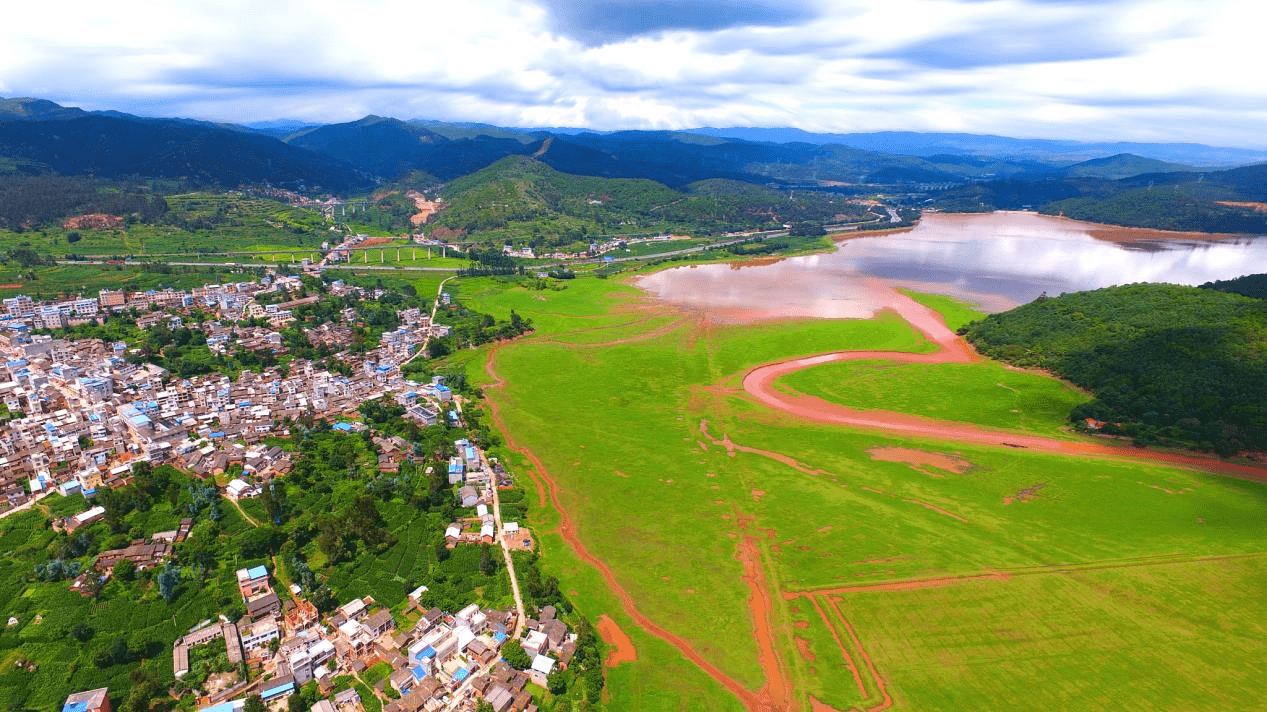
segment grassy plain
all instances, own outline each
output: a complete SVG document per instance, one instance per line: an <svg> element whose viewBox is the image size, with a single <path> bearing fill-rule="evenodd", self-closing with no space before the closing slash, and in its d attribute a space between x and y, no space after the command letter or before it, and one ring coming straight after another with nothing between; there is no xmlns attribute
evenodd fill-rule
<svg viewBox="0 0 1267 712"><path fill-rule="evenodd" d="M485 390L499 406L510 441L541 458L578 537L612 572L639 611L687 642L728 676L754 691L764 683L738 550L746 536L757 542L770 588L776 650L798 707L808 710L810 695L839 709L877 704L879 689L859 657L861 692L832 635L851 640L838 619L820 620L811 602L841 598L843 611L899 709L991 708L996 698L1019 710L1077 706L1131 707L1148 691L1173 686L1174 695L1149 699L1150 709L1187 709L1196 698L1222 709L1257 705L1256 608L1241 613L1234 607L1267 593L1256 558L1238 565L1195 558L1267 552L1267 534L1257 524L1267 511L1267 486L1150 464L913 440L809 424L758 406L735 387L743 371L767 361L842 349L924 350L928 346L898 318L863 321L795 321L747 326L714 324L649 303L636 288L613 281L578 278L559 291L535 291L484 280L459 280L465 304L504 319L511 309L533 320L537 332L496 349L491 362L505 386ZM590 617L608 612L635 641L639 659L611 670L613 709L733 709L738 702L667 644L636 625L603 579L550 527L560 516L541 506L534 510L547 566ZM830 589L910 579L993 575L999 571L1012 578L979 596L974 583L833 594ZM1197 680L1201 660L1222 656L1224 667L1250 671L1219 675L1217 686ZM921 451L952 455L967 463L961 474L920 464ZM1054 413L1042 400L1012 398L1012 408L1048 410L1017 420L1040 428ZM898 369L890 380L912 394L929 385L925 375ZM876 447L910 455L912 462L874 460ZM1025 616L1070 630L1047 635ZM521 454L502 453L519 473L529 468ZM1075 657L1085 643L1103 672ZM1019 390L1042 389L1032 377L1008 383ZM964 388L988 382L984 372L965 377ZM1127 661L1140 650L1148 651L1146 667ZM725 435L739 448L732 456L718 441ZM1201 651L1201 635L1215 642L1209 653ZM922 619L954 629L919 628ZM1148 618L1126 626L1133 610ZM1162 653L1178 639L1180 655ZM1118 686L1131 673L1141 679Z"/></svg>
<svg viewBox="0 0 1267 712"><path fill-rule="evenodd" d="M944 420L960 421L993 427L1055 435L1063 433L1071 410L1090 399L1085 394L1058 380L1038 373L1017 370L992 361L925 365L876 360L830 363L795 372L781 379L777 385L791 392L800 392L861 409L890 410Z"/></svg>

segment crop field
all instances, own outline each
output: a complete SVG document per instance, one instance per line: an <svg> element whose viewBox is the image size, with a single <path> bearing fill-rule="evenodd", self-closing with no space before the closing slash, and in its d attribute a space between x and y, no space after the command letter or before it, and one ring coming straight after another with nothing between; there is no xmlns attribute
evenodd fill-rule
<svg viewBox="0 0 1267 712"><path fill-rule="evenodd" d="M72 676L81 690L104 686L125 689L131 669L141 667L163 679L170 679L172 661L171 642L239 598L232 564L206 571L205 578L187 578L178 586L179 596L168 605L150 585L140 606L132 598L136 593L117 582L108 583L96 600L68 590L69 582L39 583L32 574L32 562L42 561L46 547L55 537L42 511L32 510L0 520L0 608L5 618L14 617L18 623L0 628L0 698L7 707L35 710L58 709L66 696L66 683ZM175 528L180 516L165 502L131 521L144 528ZM141 657L140 661L98 666L95 657L120 637ZM44 502L49 512L83 511L83 497L60 498L56 496ZM235 511L229 508L219 526L226 533L241 531L247 525ZM80 642L71 637L71 631L81 624L87 625L87 638Z"/></svg>
<svg viewBox="0 0 1267 712"><path fill-rule="evenodd" d="M171 267L166 271L150 271L138 266L120 265L65 264L27 268L9 264L0 266L0 298L23 293L36 299L57 297L64 294L81 294L95 297L99 289L147 290L169 286L180 289L186 289L212 282L255 279L242 271L213 265L192 267Z"/></svg>
<svg viewBox="0 0 1267 712"><path fill-rule="evenodd" d="M90 256L133 255L137 256L176 253L196 253L201 251L318 248L323 241L338 239L316 210L294 207L270 200L202 193L167 196L168 212L150 224L140 222L100 228L70 228L61 226L23 232L0 231L0 251L27 247L43 255L61 257L68 253Z"/></svg>
<svg viewBox="0 0 1267 712"><path fill-rule="evenodd" d="M1248 708L1258 705L1267 560L1267 485L1101 452L1083 455L896 435L817 423L759 404L738 385L754 366L806 355L851 349L926 352L936 348L896 314L869 320L721 324L655 303L618 281L581 278L558 290L533 290L485 279L458 279L456 289L467 306L505 319L511 309L534 321L534 335L486 350L484 390L508 444L497 454L539 483L533 510L546 565L590 618L607 613L632 640L638 656L610 670L612 709L857 709ZM986 363L929 365L852 362L797 372L783 382L856 407L876 407L1051 436L1081 396L1055 380ZM946 298L919 296L955 326L973 318L971 310Z"/></svg>

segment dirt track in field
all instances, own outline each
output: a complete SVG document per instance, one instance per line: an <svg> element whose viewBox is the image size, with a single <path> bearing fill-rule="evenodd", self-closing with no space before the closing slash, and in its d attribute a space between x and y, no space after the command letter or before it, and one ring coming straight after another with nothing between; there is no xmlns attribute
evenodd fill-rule
<svg viewBox="0 0 1267 712"><path fill-rule="evenodd" d="M500 409L494 399L488 399L492 418L497 428L506 437L506 446L527 458L532 465L529 473L537 488L539 502L543 507L547 497L560 518L558 532L578 557L595 568L603 578L610 590L616 595L625 611L641 628L676 648L691 662L716 681L732 692L750 712L772 712L791 709L772 707L765 698L764 691L756 694L728 675L698 652L688 641L658 625L637 608L630 594L621 585L608 565L589 551L581 541L571 516L558 500L558 487L539 458L530 450L517 444L511 436L500 414ZM490 349L485 365L486 371L494 382L486 388L502 389L506 381L498 375L495 368L495 357L500 347Z"/></svg>
<svg viewBox="0 0 1267 712"><path fill-rule="evenodd" d="M773 386L779 378L802 369L838 361L888 359L895 362L928 364L961 363L979 360L970 346L946 327L939 314L894 291L888 306L941 349L927 354L873 351L841 351L768 364L750 370L743 378L742 388L759 403L809 422L833 424L885 433L989 446L1003 446L1069 455L1142 460L1200 470L1222 475L1267 482L1267 467L1233 463L1212 457L1117 446L1091 441L1068 441L886 411L859 410L807 395L786 393Z"/></svg>
<svg viewBox="0 0 1267 712"><path fill-rule="evenodd" d="M897 591L951 585L982 579L1006 580L1011 576L1044 571L992 572L965 576L879 582L802 592L780 592L766 578L761 549L755 538L744 533L740 538L738 555L750 593L749 603L759 660L766 682L760 690L750 690L709 661L685 639L663 628L641 612L608 565L586 548L568 511L560 504L558 484L534 452L516 443L505 426L497 401L489 397L490 415L509 446L532 463L527 473L536 486L539 506L549 501L561 517L557 531L579 558L596 568L635 625L679 650L684 657L736 696L749 712L789 712L800 707L788 671L779 657L772 599L780 595L787 600L808 597L829 629L864 699L877 700L866 712L881 712L894 704L883 679L832 595L870 591ZM980 359L969 345L948 329L937 313L879 283L892 294L888 307L914 327L939 350L924 354L878 351L836 352L764 365L750 370L742 379L742 388L758 402L808 422L835 424L884 433L990 446L1001 446L1091 457L1145 460L1259 481L1267 481L1267 468L1227 462L1210 457L1127 448L1089 441L1065 441L883 411L860 411L809 396L776 391L774 384L783 374L834 361L886 359L906 363L963 363ZM876 459L906 462L920 470L930 466L950 473L961 472L964 462L957 457L898 448L871 452ZM731 458L740 452L767 457L811 476L828 474L784 454L735 444L725 432L720 439L709 433L708 421L700 421L698 432L712 444L724 448ZM565 344L580 348L617 345L653 338L682 328L691 320L685 317L655 328L653 332L596 344ZM489 351L485 367L493 382L489 389L502 389L506 383L496 372L495 362L500 346ZM617 658L623 647L615 636L616 649L607 662L611 665L638 659L630 641L628 658ZM960 516L915 499L908 502L962 521ZM1044 572L1057 572L1102 566L1055 567ZM810 697L811 709L826 711L830 707ZM1156 562L1107 563L1107 567L1151 564ZM621 630L604 630L600 619L600 632L605 640ZM866 690L869 676L874 690ZM1196 560L1236 557L1204 557Z"/></svg>

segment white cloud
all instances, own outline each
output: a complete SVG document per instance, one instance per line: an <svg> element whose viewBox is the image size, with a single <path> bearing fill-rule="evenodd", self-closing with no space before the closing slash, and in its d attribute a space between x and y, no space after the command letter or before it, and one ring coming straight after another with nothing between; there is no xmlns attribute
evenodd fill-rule
<svg viewBox="0 0 1267 712"><path fill-rule="evenodd" d="M585 34L557 19L565 11L575 23L577 5L559 0L480 0L476 2L372 2L217 0L184 3L119 0L108 4L78 1L26 4L10 10L0 33L0 90L9 95L33 95L87 108L239 121L284 117L318 121L352 120L366 113L525 125L588 125L597 128L680 128L702 125L793 125L817 131L948 130L1081 139L1168 140L1266 146L1260 130L1267 107L1267 77L1258 72L1258 28L1239 3L1162 0L1079 2L932 0L820 0L803 2L785 13L768 4L742 17L629 17ZM698 13L734 11L735 0L711 0L697 6ZM656 5L630 5L630 14Z"/></svg>

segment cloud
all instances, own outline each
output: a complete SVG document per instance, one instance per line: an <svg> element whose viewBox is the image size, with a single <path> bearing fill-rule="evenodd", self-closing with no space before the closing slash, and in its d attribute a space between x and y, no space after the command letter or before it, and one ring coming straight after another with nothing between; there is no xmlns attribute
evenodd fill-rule
<svg viewBox="0 0 1267 712"><path fill-rule="evenodd" d="M1258 71L1260 32L1233 0L1115 0L1107 2L1044 0L802 0L798 2L707 0L694 4L653 0L583 4L572 0L370 0L351 7L337 0L210 0L178 2L68 0L63 3L24 3L11 10L0 30L0 94L37 96L86 108L242 122L279 118L347 122L369 113L526 126L585 126L602 129L720 126L794 126L814 131L933 130L1095 140L1161 139L1261 146L1267 76Z"/></svg>
<svg viewBox="0 0 1267 712"><path fill-rule="evenodd" d="M594 46L672 30L711 31L741 26L785 26L802 24L817 15L813 8L788 1L770 0L697 0L690 2L675 0L544 0L559 32L590 46Z"/></svg>

